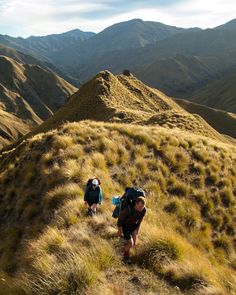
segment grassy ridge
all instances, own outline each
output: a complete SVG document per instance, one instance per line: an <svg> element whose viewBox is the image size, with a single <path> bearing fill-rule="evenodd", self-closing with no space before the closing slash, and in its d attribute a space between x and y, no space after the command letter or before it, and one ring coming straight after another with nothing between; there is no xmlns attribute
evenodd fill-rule
<svg viewBox="0 0 236 295"><path fill-rule="evenodd" d="M50 294L54 293L67 294L97 294L99 289L108 294L144 294L144 289L155 294L161 290L165 294L179 294L190 291L196 294L235 294L235 248L236 242L235 223L236 151L234 146L225 144L203 137L180 131L156 127L82 121L78 123L69 123L62 125L59 129L36 135L23 143L3 157L0 165L1 203L0 211L1 229L0 264L4 280L0 281L0 286L13 294ZM140 245L133 253L134 275L131 270L120 263L119 246L115 237L115 222L111 217L111 196L122 192L125 186L139 184L147 191L148 213L141 230ZM82 197L86 180L94 175L102 179L105 198L100 215L93 219L86 217ZM8 274L15 274L14 284L10 283L12 279ZM117 284L117 278L124 280L124 285ZM178 286L175 290L171 285Z"/></svg>
<svg viewBox="0 0 236 295"><path fill-rule="evenodd" d="M90 120L110 122L133 123L141 125L157 125L169 128L176 128L189 131L195 134L202 135L224 142L229 142L229 140L215 130L200 117L191 114L187 112L176 103L169 97L157 89L151 88L144 84L132 75L128 76L124 75L114 75L108 71L102 71L80 88L78 92L71 96L68 102L62 107L50 118L38 127L34 129L30 136L42 132L46 132L51 129L57 128L57 126L67 121L71 122L85 120Z"/></svg>

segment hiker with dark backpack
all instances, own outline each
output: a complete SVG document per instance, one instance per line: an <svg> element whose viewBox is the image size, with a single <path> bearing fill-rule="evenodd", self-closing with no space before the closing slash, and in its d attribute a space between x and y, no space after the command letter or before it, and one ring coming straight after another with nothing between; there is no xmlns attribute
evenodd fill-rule
<svg viewBox="0 0 236 295"><path fill-rule="evenodd" d="M137 244L136 243L137 237L142 220L146 213L146 209L145 204L146 204L144 191L139 189L133 188L127 188L124 195L120 199L120 203L117 208L120 206L120 212L118 218L117 227L118 225L118 230L117 235L121 237L122 235L126 242L124 249L123 258L125 263L130 263L130 249Z"/></svg>
<svg viewBox="0 0 236 295"><path fill-rule="evenodd" d="M86 190L84 196L84 201L88 206L88 215L93 216L96 214L97 210L98 204L101 205L103 198L103 193L100 185L102 184L98 178L92 178L94 179L89 179L86 186Z"/></svg>

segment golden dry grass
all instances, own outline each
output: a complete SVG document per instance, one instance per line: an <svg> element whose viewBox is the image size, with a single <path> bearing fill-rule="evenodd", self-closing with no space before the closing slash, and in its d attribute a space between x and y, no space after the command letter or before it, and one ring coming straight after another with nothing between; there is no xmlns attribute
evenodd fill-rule
<svg viewBox="0 0 236 295"><path fill-rule="evenodd" d="M120 262L121 247L117 243L115 222L111 217L111 196L123 193L124 186L137 184L147 191L148 213L141 228L139 245L132 253L136 273L148 282L145 288L151 294L157 294L160 282L163 282L163 294L180 294L184 292L191 292L195 294L235 294L235 246L236 240L235 225L236 147L181 131L155 127L84 121L78 123L66 123L57 130L38 135L24 142L11 152L3 154L0 166L1 200L0 213L1 225L0 238L5 242L0 245L0 266L9 280L13 280L22 294L96 294L97 290L105 289L108 294L121 294L127 292L145 294L144 286L132 283L132 272ZM101 179L104 192L104 202L98 215L92 219L86 216L86 210L83 204L83 192L87 178L96 176ZM127 284L127 290L118 287L114 279L122 274L123 281ZM158 278L153 281L154 274Z"/></svg>
<svg viewBox="0 0 236 295"><path fill-rule="evenodd" d="M33 131L31 135L40 132L45 132L51 129L56 128L62 123L66 121L74 122L88 119L89 120L124 123L135 123L143 125L157 125L173 129L178 129L209 137L227 143L231 141L216 131L199 116L190 114L180 107L169 97L160 91L156 89L151 88L144 84L133 76L120 75L116 76L108 71L103 71L98 74L92 79L83 85L56 114Z"/></svg>

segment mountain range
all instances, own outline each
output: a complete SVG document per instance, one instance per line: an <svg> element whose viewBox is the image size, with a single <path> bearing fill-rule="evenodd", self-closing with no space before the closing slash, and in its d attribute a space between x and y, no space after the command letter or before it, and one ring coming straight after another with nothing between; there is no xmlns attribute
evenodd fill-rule
<svg viewBox="0 0 236 295"><path fill-rule="evenodd" d="M193 96L195 102L233 112L235 111L235 97L233 93L234 80L230 79L228 86L233 91L219 93L220 86L225 77L232 74L235 70L236 44L236 19L215 28L203 30L199 28L184 29L166 25L156 22L143 21L139 19L133 20L112 25L98 34L76 30L61 34L42 37L14 38L4 35L0 35L0 43L33 56L41 62L47 63L47 67L54 71L72 84L78 87L97 73L105 69L109 70L116 74L120 73L125 69L129 69L140 79L149 85L157 88L169 95L191 100ZM215 87L214 97L210 100L205 97L208 87ZM224 99L231 100L231 104L223 103Z"/></svg>
<svg viewBox="0 0 236 295"><path fill-rule="evenodd" d="M220 121L229 126L227 122L234 122L234 115L217 111L219 109L232 113L236 111L235 86L236 58L236 24L235 20L213 29L202 30L198 28L184 29L166 25L156 22L151 22L136 19L116 24L97 34L76 29L62 34L45 36L45 37L14 38L4 35L0 35L0 43L6 45L0 45L1 63L1 70L6 71L6 65L20 63L13 69L19 69L22 64L21 74L34 70L31 86L26 88L23 82L13 82L11 75L15 75L15 70L10 70L10 74L5 76L5 85L2 89L1 106L2 111L8 112L7 116L14 115L24 124L20 129L29 131L34 126L56 111L65 102L66 98L78 89L70 84L77 86L104 68L109 69L116 73L122 72L125 68L130 70L140 79L148 85L156 88L172 97L183 98L195 102L191 105L202 104L203 113L199 107L192 108L218 131L235 137L235 128L221 128L222 124L217 123L217 120L208 120L207 111L212 110L203 107L206 105L215 109L215 114L220 114ZM66 92L66 96L58 102L59 93L53 90L55 85L66 84L62 80L58 83L53 72L69 82L64 88ZM15 99L13 104L13 97L23 97L23 108L18 106L19 100ZM32 93L44 98L43 102L33 99ZM50 81L45 93L44 84L46 80ZM9 91L6 100L6 89ZM42 82L37 81L39 75ZM20 80L17 73L16 80ZM8 139L13 136L8 134ZM14 47L15 49L6 46Z"/></svg>

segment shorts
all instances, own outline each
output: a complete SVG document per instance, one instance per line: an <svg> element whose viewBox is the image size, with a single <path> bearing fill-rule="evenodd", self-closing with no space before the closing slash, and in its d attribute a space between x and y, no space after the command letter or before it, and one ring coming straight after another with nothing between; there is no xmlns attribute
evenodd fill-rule
<svg viewBox="0 0 236 295"><path fill-rule="evenodd" d="M126 240L130 240L132 237L132 233L136 230L138 226L136 225L129 225L127 226L122 226L122 230L124 239Z"/></svg>
<svg viewBox="0 0 236 295"><path fill-rule="evenodd" d="M97 197L94 198L93 196L91 199L90 197L87 201L87 202L90 207L94 204L98 204L99 202L99 198Z"/></svg>

